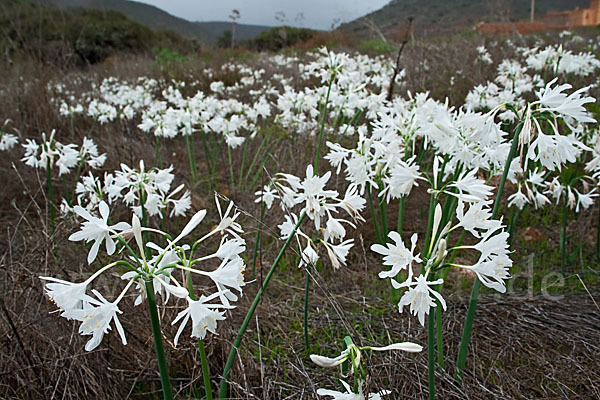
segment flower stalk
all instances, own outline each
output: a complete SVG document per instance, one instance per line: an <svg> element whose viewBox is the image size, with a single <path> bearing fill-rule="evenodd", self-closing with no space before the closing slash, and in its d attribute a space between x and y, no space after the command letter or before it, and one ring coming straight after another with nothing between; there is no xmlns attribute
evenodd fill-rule
<svg viewBox="0 0 600 400"><path fill-rule="evenodd" d="M456 369L454 377L457 381L462 381L463 374L465 369L469 343L472 335L472 328L475 316L481 284L480 279L475 279L470 299L462 335L459 347L456 364ZM500 181L494 205L492 211L491 219L496 219L500 208L501 200L505 184L510 170L510 166L515 155L517 147L519 143L519 136L524 124L520 124L515 131L501 180Z"/></svg>
<svg viewBox="0 0 600 400"><path fill-rule="evenodd" d="M173 394L169 377L167 363L163 344L159 318L158 314L154 289L153 280L151 279L145 281L146 293L154 340L155 347L163 393L163 400L173 400Z"/></svg>
<svg viewBox="0 0 600 400"><path fill-rule="evenodd" d="M252 317L269 282L283 256L285 251L293 239L298 228L306 216L306 212L302 212L294 228L285 242L267 274L252 303L240 328L235 339L226 362L223 372L221 382L219 388L219 398L222 399L226 398L228 391L228 380L230 371L233 366L237 352L244 334Z"/></svg>

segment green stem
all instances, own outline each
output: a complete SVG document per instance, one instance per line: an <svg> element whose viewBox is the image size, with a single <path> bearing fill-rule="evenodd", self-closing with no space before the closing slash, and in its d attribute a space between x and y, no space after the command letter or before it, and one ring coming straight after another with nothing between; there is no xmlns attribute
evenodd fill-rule
<svg viewBox="0 0 600 400"><path fill-rule="evenodd" d="M434 215L436 206L436 200L435 195L433 192L430 197L428 216L428 222L426 234L424 244L424 252L429 255L429 250L432 232Z"/></svg>
<svg viewBox="0 0 600 400"><path fill-rule="evenodd" d="M258 158L259 155L267 140L267 137L265 136L254 156L251 163L250 164L244 177L244 182L247 182L248 179ZM266 156L266 154L263 154L263 161Z"/></svg>
<svg viewBox="0 0 600 400"><path fill-rule="evenodd" d="M600 208L598 211L598 221L597 230L596 249L596 257L598 262L600 262Z"/></svg>
<svg viewBox="0 0 600 400"><path fill-rule="evenodd" d="M238 183L240 186L242 183L242 181L244 168L246 156L247 143L249 139L250 138L246 138L243 143L242 146L242 158L241 162L239 178Z"/></svg>
<svg viewBox="0 0 600 400"><path fill-rule="evenodd" d="M561 264L561 273L564 277L566 274L566 261L567 263L566 244L567 239L566 237L567 229L568 211L567 206L565 201L562 207L561 223L560 240Z"/></svg>
<svg viewBox="0 0 600 400"><path fill-rule="evenodd" d="M370 212L372 217L373 224L376 236L378 242L383 245L385 241L383 241L378 227L377 216L374 207L371 194L371 187L369 183L367 183L366 188Z"/></svg>
<svg viewBox="0 0 600 400"><path fill-rule="evenodd" d="M203 376L204 386L205 388L206 400L211 400L213 399L211 383L210 378L210 372L207 358L205 348L204 342L202 339L198 339L198 346L201 358L201 365Z"/></svg>
<svg viewBox="0 0 600 400"><path fill-rule="evenodd" d="M309 313L308 308L309 302L309 298L310 278L311 280L310 271L310 265L307 263L306 272L305 292L304 297L304 333L305 351L309 352L308 351L309 347L308 324L308 315Z"/></svg>
<svg viewBox="0 0 600 400"><path fill-rule="evenodd" d="M198 347L201 358L201 370L202 368L204 386L205 390L206 400L213 400L211 381L210 380L210 371L204 343L203 339L198 339ZM186 273L187 277L189 297L193 300L195 300L195 296L194 291L191 273L188 270Z"/></svg>
<svg viewBox="0 0 600 400"><path fill-rule="evenodd" d="M187 149L189 162L190 166L190 170L192 177L192 181L196 183L197 177L197 173L195 156L193 150L191 143L190 136L192 135L184 135Z"/></svg>
<svg viewBox="0 0 600 400"><path fill-rule="evenodd" d="M79 180L84 163L83 159L79 161L78 167L76 173L74 184L72 191L71 190L69 205L72 205L75 200L77 184Z"/></svg>
<svg viewBox="0 0 600 400"><path fill-rule="evenodd" d="M160 138L159 136L155 136L155 148L154 163L154 167L156 167L161 168L160 151Z"/></svg>
<svg viewBox="0 0 600 400"><path fill-rule="evenodd" d="M51 230L54 231L55 227L55 212L53 198L53 189L51 175L50 160L48 156L46 164L46 179L48 194L48 209L50 218L50 222Z"/></svg>
<svg viewBox="0 0 600 400"><path fill-rule="evenodd" d="M436 302L436 314L435 321L436 325L437 347L437 353L438 365L444 370L444 356L442 328L442 308L441 304L438 299Z"/></svg>
<svg viewBox="0 0 600 400"><path fill-rule="evenodd" d="M406 197L402 196L399 200L398 210L397 231L400 236L402 236L403 230L403 225L405 206L406 201Z"/></svg>
<svg viewBox="0 0 600 400"><path fill-rule="evenodd" d="M227 149L229 165L230 173L231 186L233 187L235 186L235 182L233 168L233 164L232 160L231 149L229 145L227 145Z"/></svg>
<svg viewBox="0 0 600 400"><path fill-rule="evenodd" d="M259 248L260 244L261 235L263 222L266 209L266 205L264 201L262 203L261 210L260 221L257 228L257 233L256 235L254 249L252 261L252 279L256 278L255 277L255 274L256 262Z"/></svg>
<svg viewBox="0 0 600 400"><path fill-rule="evenodd" d="M430 311L428 315L427 325L428 359L428 377L429 399L434 400L435 398L435 313Z"/></svg>
<svg viewBox="0 0 600 400"><path fill-rule="evenodd" d="M327 111L327 108L331 90L335 77L335 72L333 72L331 76L326 96L324 105L322 111L318 138L317 147L315 155L314 166L314 171L315 175L318 175L318 168L320 157L321 149L321 145L324 128Z"/></svg>
<svg viewBox="0 0 600 400"><path fill-rule="evenodd" d="M214 173L214 168L212 160L208 146L206 138L206 133L202 132L201 134L202 138L202 140L205 156L205 160L207 165L207 169L209 173L209 190L210 192L210 187L212 184Z"/></svg>
<svg viewBox="0 0 600 400"><path fill-rule="evenodd" d="M228 392L228 380L230 371L233 366L237 352L243 336L261 298L261 297L277 267L282 258L285 251L293 239L298 228L306 216L305 212L302 213L297 223L284 244L267 274L253 301L239 330L232 346L223 371L222 378L219 389L219 399L225 399Z"/></svg>
<svg viewBox="0 0 600 400"><path fill-rule="evenodd" d="M456 368L454 378L459 381L462 381L463 374L466 364L466 358L471 337L476 308L481 285L480 280L476 278L473 286L462 334L457 357ZM517 148L519 140L519 135L522 128L522 124L517 127L514 135L498 190L492 213L491 219L496 219L499 210L504 187L507 179L511 164Z"/></svg>
<svg viewBox="0 0 600 400"><path fill-rule="evenodd" d="M508 239L508 243L509 247L511 246L514 236L514 230L516 226L517 222L518 219L522 211L522 209L516 208L512 214L510 222L508 227L508 231L507 231L509 235Z"/></svg>
<svg viewBox="0 0 600 400"><path fill-rule="evenodd" d="M169 377L167 364L163 344L162 337L154 290L153 279L145 281L147 302L151 321L155 347L159 370L164 400L173 400L173 394Z"/></svg>
<svg viewBox="0 0 600 400"><path fill-rule="evenodd" d="M383 239L384 237L387 242L388 232L387 209L387 205L386 201L385 196L379 196L379 189L378 191L378 200L380 212L382 228L382 233ZM381 183L379 186L382 187Z"/></svg>

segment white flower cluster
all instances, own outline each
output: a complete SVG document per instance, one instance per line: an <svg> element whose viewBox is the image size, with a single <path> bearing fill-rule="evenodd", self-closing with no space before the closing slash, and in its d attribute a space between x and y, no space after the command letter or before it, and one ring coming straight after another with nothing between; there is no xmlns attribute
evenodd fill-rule
<svg viewBox="0 0 600 400"><path fill-rule="evenodd" d="M217 206L221 219L218 226L191 244L180 244L204 219L207 210L198 211L175 239L166 233L141 226L139 219L134 215L131 225L123 222L108 226L109 207L104 201L99 204L100 217L94 216L79 206L75 206L75 212L85 219L80 231L71 235L69 240L94 242L88 256L89 264L95 260L101 244L105 242L108 256L113 255L118 245L126 243L126 238L134 236L139 253L127 247L130 257L109 263L83 282L75 283L51 277L41 277L46 283L46 293L59 309L62 317L80 322L79 334L92 336L84 348L88 351L95 349L109 331L112 323L121 337L123 344L127 344L125 331L117 315L122 314L122 302L130 288L136 283L139 293L134 302L135 307L148 297L147 288L153 288L153 299L158 293L166 304L171 296L185 300L185 308L177 315L171 324L181 323L173 341L176 346L180 336L190 320L192 327L191 337L203 339L208 331L216 334L217 322L225 319L225 310L233 308L230 302L238 299L231 290L243 291L245 264L240 255L245 249L245 241L238 235L243 232L236 220L238 214L231 214L233 207L232 202L223 216L218 199ZM128 283L114 301L109 301L96 289L87 290L100 275L117 266L124 266L131 270L120 277ZM210 294L201 294L197 299L190 289L192 276L208 277L216 289ZM217 251L200 257L194 255L200 244L206 249L206 240L220 233L221 238ZM162 248L151 242L144 242L143 235L150 232L155 233L167 239L168 245ZM181 278L174 276L177 270L182 272Z"/></svg>
<svg viewBox="0 0 600 400"><path fill-rule="evenodd" d="M42 132L42 141L38 144L37 140L26 139L26 143L21 145L25 148L25 154L21 160L27 165L36 168L46 169L49 165L50 169L58 167L60 175L68 173L76 166L86 164L92 169L96 169L102 166L106 159L106 154L100 154L97 146L92 139L84 138L82 145L78 148L77 144L63 144L55 140L55 130L53 130L47 139L46 134Z"/></svg>
<svg viewBox="0 0 600 400"><path fill-rule="evenodd" d="M142 206L150 217L154 216L165 217L167 208L171 209L169 216L184 216L191 206L191 194L189 190L183 191L185 187L183 183L171 191L171 187L174 180L173 166L166 169L152 168L146 171L143 159L139 165L139 169L134 169L121 163L121 169L111 173L105 173L103 181L96 177L90 172L87 176L83 176L76 186L77 203L89 211L95 210L98 204L104 200L111 204L120 201L129 206L138 217L142 218ZM67 202L63 200L63 211L72 211Z"/></svg>
<svg viewBox="0 0 600 400"><path fill-rule="evenodd" d="M365 205L365 201L357 192L355 187L349 187L343 198L339 198L339 193L334 190L324 188L332 173L328 171L324 176L320 177L314 173L313 166L309 165L306 170L306 177L302 179L290 174L279 174L273 183L276 193L268 187L258 193L257 201L263 201L267 202L275 198L280 199L282 208L288 212L283 223L279 227L282 239L288 239L300 221L298 215L292 211L297 206L302 206L301 212L311 219L319 239L305 233L298 227L295 234L299 240L305 241L302 252L299 267L307 265L314 265L319 258L316 248L320 243L325 249L335 270L346 264L346 257L353 244L353 239L345 239L347 232L344 224L354 228L356 222L362 220L360 213ZM352 220L341 219L335 216L342 209ZM323 225L322 221L323 218L327 219Z"/></svg>
<svg viewBox="0 0 600 400"><path fill-rule="evenodd" d="M9 133L10 128L17 133L19 132L15 129L11 127L11 120L8 118L0 128L0 151L5 151L10 150L18 143L19 139L17 135L13 133Z"/></svg>
<svg viewBox="0 0 600 400"><path fill-rule="evenodd" d="M500 292L505 292L504 280L510 278L508 271L513 264L509 256L508 233L504 232L501 221L492 219L489 198L492 188L476 177L474 169L456 180L446 183L443 187L456 189L457 193L441 190L458 198L456 213L457 223L453 225L452 219L445 226L441 226L442 216L442 207L438 204L435 209L430 241L424 249L424 256L416 252L419 237L416 233L412 235L410 248L406 246L400 235L394 230L387 235L390 241L384 245L378 244L371 245L371 250L383 256L383 264L389 266L391 270L379 272L379 278L390 279L392 286L397 289L407 289L398 304L400 313L407 304L411 312L418 317L420 323L424 325L426 315L430 313L430 309L437 306L436 301L446 310L446 302L435 287L444 283L443 279L435 279L436 272L443 268L456 267L473 271L484 285ZM479 259L474 265L460 265L445 261L449 254L463 249L473 249L479 251ZM448 247L449 233L460 228L468 232L479 241L475 245ZM434 161L434 178L438 175L439 162ZM398 282L401 271L406 271L405 279L402 283ZM420 273L413 271L413 265L420 266Z"/></svg>

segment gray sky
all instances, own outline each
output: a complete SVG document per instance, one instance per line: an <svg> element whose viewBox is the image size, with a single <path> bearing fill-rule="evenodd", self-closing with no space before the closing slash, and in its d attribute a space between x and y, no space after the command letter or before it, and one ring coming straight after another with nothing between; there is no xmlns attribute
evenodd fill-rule
<svg viewBox="0 0 600 400"><path fill-rule="evenodd" d="M331 28L332 23L337 19L341 22L346 22L378 9L386 4L391 0L137 0L160 8L173 15L192 21L226 21L232 10L236 9L240 11L239 23L267 25L282 25L276 18L276 14L282 12L279 17L284 17L284 23L288 25L327 30Z"/></svg>

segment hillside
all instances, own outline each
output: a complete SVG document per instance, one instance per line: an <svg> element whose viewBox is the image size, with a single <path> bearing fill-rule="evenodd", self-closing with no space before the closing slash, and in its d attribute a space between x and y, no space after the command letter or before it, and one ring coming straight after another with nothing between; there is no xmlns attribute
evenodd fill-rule
<svg viewBox="0 0 600 400"><path fill-rule="evenodd" d="M217 38L223 34L226 30L231 30L231 23L227 22L191 22L181 18L172 15L154 6L140 2L124 0L38 0L39 3L50 6L64 8L72 8L76 7L118 11L124 14L132 20L140 23L154 30L171 30L184 36L197 38L207 43L215 44ZM238 24L236 27L236 35L239 40L249 39L271 28L266 26Z"/></svg>
<svg viewBox="0 0 600 400"><path fill-rule="evenodd" d="M501 21L527 19L530 14L530 0L458 0L454 1L440 0L392 0L389 4L378 10L356 20L341 25L338 29L344 32L367 36L373 31L367 24L376 25L382 32L393 35L402 32L408 17L414 17L414 33L419 36L428 36L452 33L472 28L477 23L483 21ZM549 11L574 9L576 7L588 7L590 0L535 0L536 15L541 15Z"/></svg>

